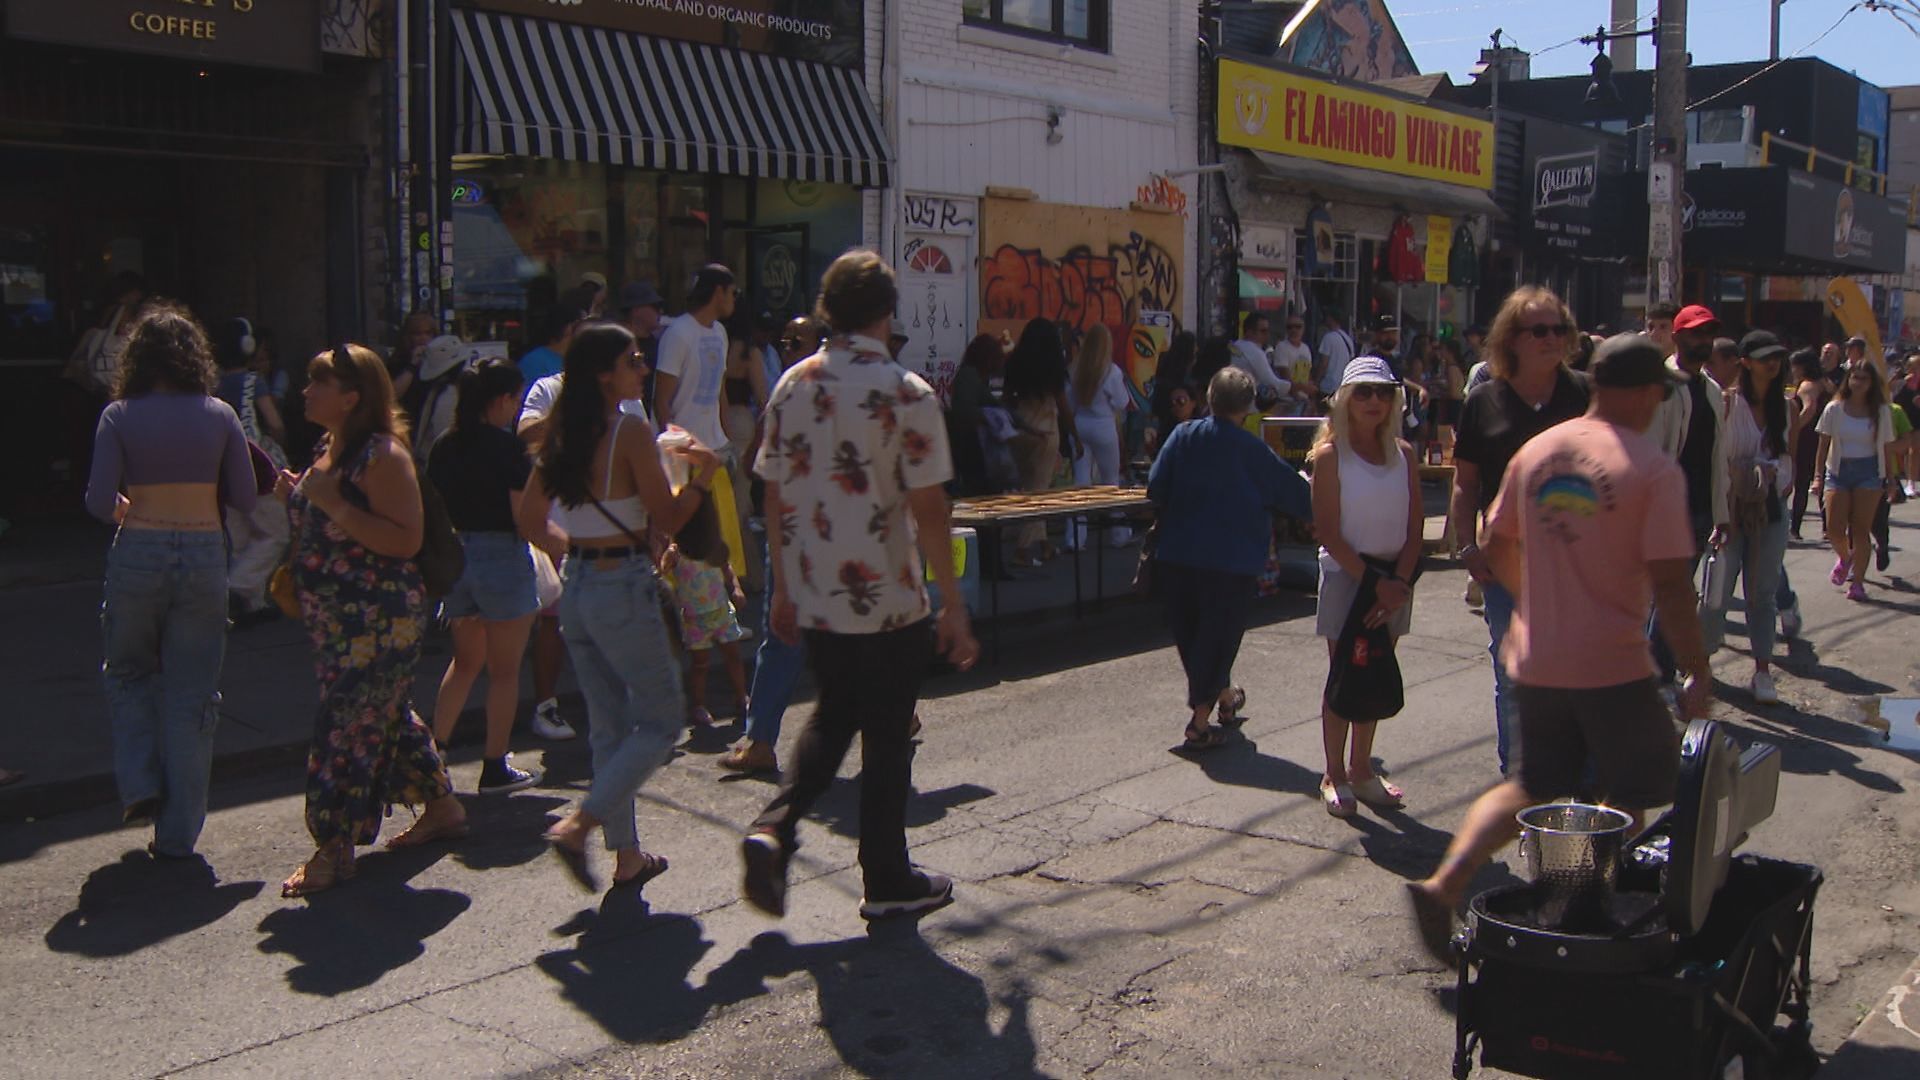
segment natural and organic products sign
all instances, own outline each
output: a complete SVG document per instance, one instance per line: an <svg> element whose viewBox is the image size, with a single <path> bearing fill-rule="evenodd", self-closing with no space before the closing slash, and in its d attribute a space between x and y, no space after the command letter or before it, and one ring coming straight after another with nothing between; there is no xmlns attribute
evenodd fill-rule
<svg viewBox="0 0 1920 1080"><path fill-rule="evenodd" d="M1305 75L1222 58L1219 64L1218 139L1223 144L1488 190L1492 187L1494 150L1493 126L1473 116L1422 105Z"/></svg>
<svg viewBox="0 0 1920 1080"><path fill-rule="evenodd" d="M469 6L555 20L770 53L844 66L860 66L863 62L864 0L564 0L463 0Z"/></svg>

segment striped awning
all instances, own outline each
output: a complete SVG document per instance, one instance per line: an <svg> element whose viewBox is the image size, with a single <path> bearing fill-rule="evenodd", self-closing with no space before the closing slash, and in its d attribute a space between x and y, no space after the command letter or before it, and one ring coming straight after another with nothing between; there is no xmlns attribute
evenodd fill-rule
<svg viewBox="0 0 1920 1080"><path fill-rule="evenodd" d="M455 153L533 156L671 170L876 186L887 185L891 154L872 103L854 70L789 58L599 28L455 8Z"/></svg>

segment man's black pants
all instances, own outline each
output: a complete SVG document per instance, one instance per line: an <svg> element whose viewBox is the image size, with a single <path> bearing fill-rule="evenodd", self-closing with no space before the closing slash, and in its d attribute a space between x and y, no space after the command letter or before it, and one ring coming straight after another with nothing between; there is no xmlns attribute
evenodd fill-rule
<svg viewBox="0 0 1920 1080"><path fill-rule="evenodd" d="M1230 684L1232 669L1240 647L1257 582L1255 577L1161 561L1154 563L1154 585L1164 603L1170 627L1188 681L1188 708L1213 705Z"/></svg>
<svg viewBox="0 0 1920 1080"><path fill-rule="evenodd" d="M859 861L863 871L866 899L876 901L910 899L921 889L907 854L904 814L911 785L911 742L908 734L922 681L930 665L935 640L932 618L902 629L868 634L845 634L813 630L803 632L818 691L817 707L801 731L783 788L754 823L754 829L774 832L787 852L797 849L797 825L834 780L856 734L862 737L862 762L859 825Z"/></svg>

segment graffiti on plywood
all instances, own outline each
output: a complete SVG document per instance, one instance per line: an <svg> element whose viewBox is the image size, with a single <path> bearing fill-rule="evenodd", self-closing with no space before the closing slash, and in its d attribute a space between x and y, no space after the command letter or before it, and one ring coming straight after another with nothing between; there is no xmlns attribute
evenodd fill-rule
<svg viewBox="0 0 1920 1080"><path fill-rule="evenodd" d="M983 331L996 334L1004 330L1016 338L1027 321L1041 317L1061 323L1074 340L1095 324L1107 325L1114 342L1115 356L1138 393L1152 376L1167 322L1180 307L1183 252L1183 221L1169 214L1067 206L1022 200L989 199L983 207L980 290Z"/></svg>

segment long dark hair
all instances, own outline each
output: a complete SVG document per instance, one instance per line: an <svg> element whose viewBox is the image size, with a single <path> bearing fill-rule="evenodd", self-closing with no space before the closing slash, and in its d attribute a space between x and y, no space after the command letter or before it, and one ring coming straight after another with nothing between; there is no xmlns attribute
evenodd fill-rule
<svg viewBox="0 0 1920 1080"><path fill-rule="evenodd" d="M456 382L456 401L452 427L454 431L476 430L485 426L484 414L501 397L517 394L524 384L524 378L517 366L497 357L489 357L461 372Z"/></svg>
<svg viewBox="0 0 1920 1080"><path fill-rule="evenodd" d="M1175 389L1185 385L1193 364L1196 345L1195 335L1190 331L1181 330L1174 335L1166 352L1161 354L1155 370L1151 400L1151 411L1164 430L1170 430L1172 417L1171 396Z"/></svg>
<svg viewBox="0 0 1920 1080"><path fill-rule="evenodd" d="M141 311L128 337L118 372L116 397L123 399L157 391L212 394L218 377L207 332L185 307L163 301L151 303Z"/></svg>
<svg viewBox="0 0 1920 1080"><path fill-rule="evenodd" d="M1787 449L1787 421L1786 398L1782 388L1787 378L1785 362L1779 366L1779 372L1770 385L1761 391L1756 391L1750 362L1742 362L1736 380L1739 396L1749 405L1757 401L1761 403L1764 423L1763 446L1770 455L1776 457L1784 456Z"/></svg>
<svg viewBox="0 0 1920 1080"><path fill-rule="evenodd" d="M718 514L710 493L701 493L698 507L675 536L674 541L683 557L716 567L724 565L730 559L730 551L722 535Z"/></svg>
<svg viewBox="0 0 1920 1080"><path fill-rule="evenodd" d="M634 348L635 338L625 327L612 323L595 323L574 335L565 357L562 387L537 462L545 489L567 507L576 507L589 499L592 465L600 440L606 434L608 408L599 378L610 371Z"/></svg>
<svg viewBox="0 0 1920 1080"><path fill-rule="evenodd" d="M1003 390L1007 397L1017 400L1051 397L1065 388L1068 374L1065 350L1057 325L1048 319L1033 319L1028 322L1014 348L1008 356L1003 377Z"/></svg>
<svg viewBox="0 0 1920 1080"><path fill-rule="evenodd" d="M974 368L983 378L989 376L1000 364L1004 363L1005 353L998 339L989 334L982 333L978 335L967 345L959 366Z"/></svg>
<svg viewBox="0 0 1920 1080"><path fill-rule="evenodd" d="M366 346L347 344L316 355L308 364L308 381L333 381L342 391L357 393L359 400L343 426L340 446L334 448L332 472L342 472L352 467L362 450L377 436L389 435L405 446L408 441L407 420L395 403L391 380L384 361Z"/></svg>
<svg viewBox="0 0 1920 1080"><path fill-rule="evenodd" d="M1216 335L1200 343L1193 366L1187 380L1201 389L1209 386L1213 375L1232 363L1231 341L1224 336Z"/></svg>
<svg viewBox="0 0 1920 1080"><path fill-rule="evenodd" d="M1874 436L1878 439L1878 423L1882 409L1888 404L1888 398L1884 381L1879 372L1869 361L1863 359L1857 362L1857 366L1863 367L1869 376L1869 388L1866 394L1866 411ZM1850 363L1836 391L1836 398L1844 403L1852 401L1852 374L1856 366Z"/></svg>

